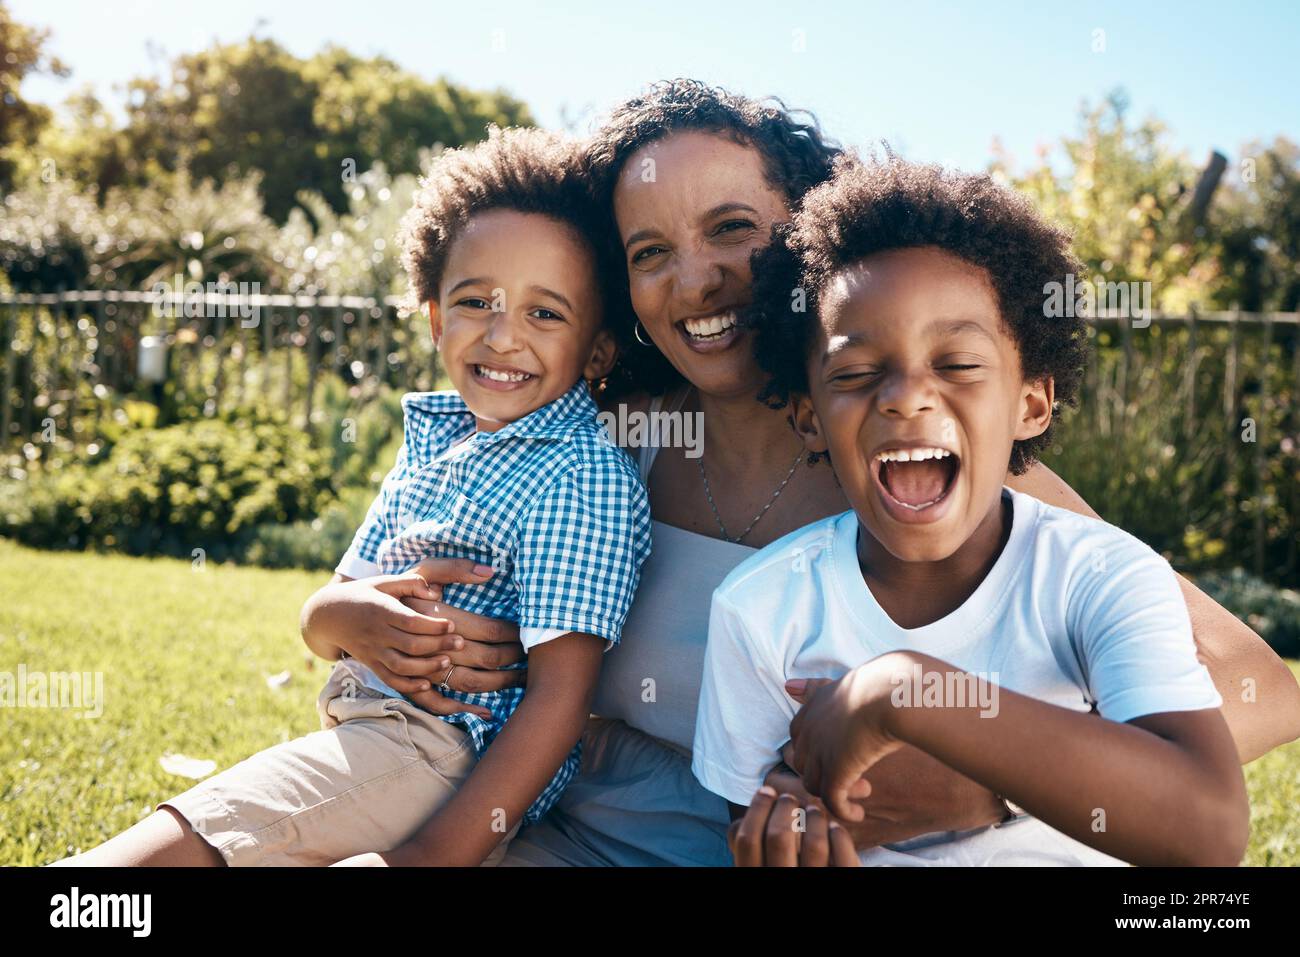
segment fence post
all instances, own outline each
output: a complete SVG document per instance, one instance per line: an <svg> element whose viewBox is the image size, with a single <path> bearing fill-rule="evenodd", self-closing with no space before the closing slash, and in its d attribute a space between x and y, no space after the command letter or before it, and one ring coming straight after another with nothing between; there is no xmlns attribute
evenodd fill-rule
<svg viewBox="0 0 1300 957"><path fill-rule="evenodd" d="M1239 429L1237 394L1237 379L1239 355L1239 330L1241 310L1235 306L1229 320L1230 340L1228 352L1225 359L1223 409L1223 416L1226 423L1224 465L1227 482L1236 489L1236 497L1232 502L1232 512L1223 516L1223 524L1225 536L1238 525L1241 513L1240 504L1244 489L1238 474L1238 448L1241 440Z"/></svg>
<svg viewBox="0 0 1300 957"><path fill-rule="evenodd" d="M1286 572L1289 581L1296 568L1297 556L1297 542L1300 537L1300 482L1292 482L1292 498L1290 511L1291 533L1288 537ZM1292 388L1290 402L1293 423L1300 424L1300 307L1298 307L1292 340L1293 362ZM1293 449L1292 453L1300 460L1300 449ZM1300 428L1295 428L1296 433L1300 435Z"/></svg>
<svg viewBox="0 0 1300 957"><path fill-rule="evenodd" d="M8 303L8 321L5 327L8 333L4 336L5 352L5 361L3 389L0 393L0 444L9 441L12 415L11 399L17 355L12 345L18 333L19 316L17 303L11 298Z"/></svg>
<svg viewBox="0 0 1300 957"><path fill-rule="evenodd" d="M342 367L343 363L343 307L338 303L333 307L334 357L334 367L336 371Z"/></svg>
<svg viewBox="0 0 1300 957"><path fill-rule="evenodd" d="M74 294L72 300L65 299L65 310L68 316L71 335L70 343L72 359L71 378L66 412L69 438L75 443L76 439L75 427L80 377L83 355L82 339L80 331L81 309L81 297L79 292Z"/></svg>
<svg viewBox="0 0 1300 957"><path fill-rule="evenodd" d="M1118 320L1120 327L1123 350L1123 381L1122 396L1126 408L1130 400L1130 385L1132 377L1131 373L1133 361L1132 326L1127 316L1121 316Z"/></svg>
<svg viewBox="0 0 1300 957"><path fill-rule="evenodd" d="M1227 419L1230 432L1235 432L1238 425L1236 418L1236 383L1238 363L1240 308L1235 308L1229 323L1230 329L1230 346L1226 362L1224 386L1224 414Z"/></svg>
<svg viewBox="0 0 1300 957"><path fill-rule="evenodd" d="M52 344L53 352L50 365L50 373L47 385L48 391L48 400L45 410L45 418L53 422L53 410L58 404L63 374L62 368L64 348L61 333L65 288L60 285L55 294L55 301L51 303L49 311L52 327ZM48 451L43 441L41 447L41 459L43 464Z"/></svg>
<svg viewBox="0 0 1300 957"><path fill-rule="evenodd" d="M104 319L101 325L101 335L106 337L108 357L107 362L111 362L112 372L109 381L110 388L117 392L121 392L122 376L122 362L121 353L123 347L120 312L116 301L108 299L109 293L105 291L105 301L101 306Z"/></svg>
<svg viewBox="0 0 1300 957"><path fill-rule="evenodd" d="M1265 464L1262 448L1261 434L1268 409L1271 366L1271 345L1273 321L1271 314L1265 314L1263 333L1263 357L1260 376L1261 383L1256 414L1257 418L1253 454L1257 503L1255 518L1255 575L1263 577L1265 558Z"/></svg>
<svg viewBox="0 0 1300 957"><path fill-rule="evenodd" d="M32 434L32 413L34 402L34 385L35 371L33 359L36 346L36 337L39 332L38 305L36 296L28 296L32 307L31 318L32 335L23 356L23 365L24 399L22 413L22 433L25 441L29 441Z"/></svg>
<svg viewBox="0 0 1300 957"><path fill-rule="evenodd" d="M303 429L310 431L313 411L314 393L319 355L319 345L317 333L317 328L319 321L319 306L314 303L310 308L307 338L308 356L308 374L305 404L305 410L306 420Z"/></svg>
<svg viewBox="0 0 1300 957"><path fill-rule="evenodd" d="M380 325L380 353L377 366L380 382L387 383L388 379L389 364L388 359L390 330L389 325L389 308L387 303L381 298L378 302L380 313L379 321Z"/></svg>
<svg viewBox="0 0 1300 957"><path fill-rule="evenodd" d="M1121 337L1122 351L1120 378L1117 389L1120 400L1120 414L1116 433L1123 438L1127 433L1127 428L1130 411L1130 392L1131 372L1133 353L1131 325L1127 317L1122 316L1117 318Z"/></svg>
<svg viewBox="0 0 1300 957"><path fill-rule="evenodd" d="M1185 374L1186 403L1184 425L1184 435L1190 438L1195 432L1195 421L1196 375L1199 358L1197 352L1197 324L1196 305L1189 307L1187 319L1188 341L1188 358Z"/></svg>
<svg viewBox="0 0 1300 957"><path fill-rule="evenodd" d="M237 332L237 344L239 352L237 366L237 378L235 396L236 407L244 406L247 353L247 335L242 313L236 314L235 325Z"/></svg>
<svg viewBox="0 0 1300 957"><path fill-rule="evenodd" d="M97 435L102 421L104 403L99 395L95 391L106 376L104 312L104 298L102 292L95 303L95 338L94 365L97 382L91 384L91 392L94 397L95 419L95 430Z"/></svg>
<svg viewBox="0 0 1300 957"><path fill-rule="evenodd" d="M370 308L362 304L358 309L360 317L360 347L357 353L357 358L362 362L362 380L368 377L368 371L366 367L371 354L370 345Z"/></svg>
<svg viewBox="0 0 1300 957"><path fill-rule="evenodd" d="M214 348L216 359L216 370L214 382L213 408L214 415L218 414L222 405L222 394L225 382L224 367L225 350L224 346L226 326L226 320L223 308L209 324L210 329L215 327Z"/></svg>
<svg viewBox="0 0 1300 957"><path fill-rule="evenodd" d="M291 414L292 400L292 385L294 345L298 315L296 301L289 306L284 337L285 372L284 376L283 405L287 414Z"/></svg>
<svg viewBox="0 0 1300 957"><path fill-rule="evenodd" d="M274 310L269 300L263 308L262 319L263 324L262 367L262 388L265 400L270 401L271 378L273 347L273 334Z"/></svg>

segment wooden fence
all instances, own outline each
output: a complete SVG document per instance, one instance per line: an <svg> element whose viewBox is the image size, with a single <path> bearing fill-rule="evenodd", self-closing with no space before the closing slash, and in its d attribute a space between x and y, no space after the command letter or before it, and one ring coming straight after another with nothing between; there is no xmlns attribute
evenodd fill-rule
<svg viewBox="0 0 1300 957"><path fill-rule="evenodd" d="M202 316L159 315L154 293L123 291L62 291L42 294L0 294L0 344L4 357L0 375L0 445L28 442L51 422L64 435L71 434L80 402L91 396L148 394L148 382L141 379L141 349L165 347L167 379L202 398L209 412L247 401L253 388L304 422L310 421L321 376L335 373L351 383L371 379L402 389L433 388L434 371L427 327L418 316L399 318L396 297L364 297L204 294ZM1152 314L1149 326L1186 329L1189 343L1183 373L1191 384L1199 368L1198 338L1202 329L1228 329L1231 337L1224 353L1223 410L1230 417L1237 407L1242 350L1249 346L1268 356L1272 342L1294 343L1300 333L1300 313L1201 312L1184 315ZM1103 314L1090 322L1115 336L1121 355L1118 388L1131 400L1131 372L1142 360L1138 343L1146 324ZM1184 423L1189 430L1212 411L1197 408L1198 390L1188 387ZM1300 396L1300 348L1291 346L1296 394ZM1264 376L1264 388L1276 377Z"/></svg>
<svg viewBox="0 0 1300 957"><path fill-rule="evenodd" d="M100 433L100 419L133 397L158 402L163 396L209 415L254 404L274 406L305 428L320 411L322 383L331 376L358 388L352 393L362 402L383 384L400 391L437 388L435 359L426 322L418 316L399 317L395 298L204 294L199 308L160 314L152 292L62 291L42 294L0 294L0 453L44 459L52 436L77 448ZM1279 568L1288 582L1300 574L1300 366L1300 316L1296 313L1195 312L1184 315L1153 314L1147 323L1107 314L1088 320L1104 348L1091 350L1083 387L1083 405L1074 434L1084 438L1083 458L1070 461L1072 481L1105 511L1114 485L1105 483L1119 451L1142 452L1151 440L1149 423L1159 418L1160 446L1175 445L1177 457L1193 457L1213 439L1218 472L1235 483L1236 497L1217 524L1254 569ZM1268 427L1253 445L1231 439L1247 415ZM1270 481L1279 489L1272 519L1264 508ZM1188 505L1206 500L1207 491L1182 491ZM1279 536L1286 536L1285 554L1276 554Z"/></svg>
<svg viewBox="0 0 1300 957"><path fill-rule="evenodd" d="M254 399L251 390L304 422L310 422L321 377L334 374L350 382L383 382L402 389L432 389L434 374L428 328L418 316L398 318L396 298L204 293L197 316L185 316L185 302L166 311L155 294L123 291L62 291L43 294L0 294L0 343L5 358L0 374L0 445L28 442L51 424L61 435L74 435L80 404L91 404L99 415L108 396L151 395L148 362L142 363L141 351L157 350L161 374L175 388L201 399L209 413Z"/></svg>

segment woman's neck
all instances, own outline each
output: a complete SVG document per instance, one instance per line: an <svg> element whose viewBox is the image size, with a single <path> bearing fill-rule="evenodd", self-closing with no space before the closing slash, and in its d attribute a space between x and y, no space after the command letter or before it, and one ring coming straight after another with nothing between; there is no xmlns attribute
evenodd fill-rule
<svg viewBox="0 0 1300 957"><path fill-rule="evenodd" d="M704 435L704 453L711 468L745 474L763 474L766 465L781 457L776 453L787 448L792 458L803 446L789 423L790 408L771 409L749 394L730 396L711 395L692 389L702 415ZM693 399L688 395L684 408L690 408Z"/></svg>

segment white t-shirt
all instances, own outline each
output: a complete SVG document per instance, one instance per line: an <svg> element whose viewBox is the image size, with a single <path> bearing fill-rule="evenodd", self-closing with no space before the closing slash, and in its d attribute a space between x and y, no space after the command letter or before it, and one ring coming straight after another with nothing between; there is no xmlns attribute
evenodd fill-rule
<svg viewBox="0 0 1300 957"><path fill-rule="evenodd" d="M705 787L738 805L748 805L767 772L776 765L798 705L783 689L788 678L838 677L872 658L897 649L927 653L1004 688L1083 713L1095 706L1103 718L1122 723L1152 713L1217 708L1222 702L1205 667L1197 659L1187 610L1173 571L1159 555L1123 530L1005 489L1014 506L1008 541L987 577L958 609L936 622L912 630L899 627L879 606L863 578L857 555L858 519L852 511L817 522L776 541L734 569L714 593L694 745L693 772ZM865 864L1122 864L1027 816L1001 827L935 834L861 852Z"/></svg>

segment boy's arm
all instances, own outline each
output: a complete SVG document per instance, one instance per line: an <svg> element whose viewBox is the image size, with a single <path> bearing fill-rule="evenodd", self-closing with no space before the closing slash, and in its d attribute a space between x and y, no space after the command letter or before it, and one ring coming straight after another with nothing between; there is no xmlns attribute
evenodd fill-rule
<svg viewBox="0 0 1300 957"><path fill-rule="evenodd" d="M1246 763L1300 736L1300 685L1281 659L1255 632L1181 575L1177 578L1190 615L1199 656L1207 668L1223 700L1222 711L1236 745L1241 763ZM1008 476L1007 485L1053 505L1092 517L1099 516L1065 481L1039 462L1021 476Z"/></svg>
<svg viewBox="0 0 1300 957"><path fill-rule="evenodd" d="M916 681L916 665L948 687L972 687L977 678L932 657L911 652L894 652L870 661L835 683L808 682L804 690L791 686L791 694L809 701L791 723L796 763L810 791L823 797L832 813L853 820L863 812L848 799L850 786L877 760L904 742L925 750L967 776L1014 801L1048 825L1107 854L1141 865L1236 865L1243 855L1249 831L1249 808L1234 744L1218 709L1152 714L1124 723L1098 719L979 681L979 690L971 707L904 707L892 700L895 687ZM986 705L996 701L996 716L986 716ZM951 673L958 684L946 684Z"/></svg>
<svg viewBox="0 0 1300 957"><path fill-rule="evenodd" d="M462 788L404 844L380 856L391 866L475 866L482 863L548 784L581 736L587 722L606 640L586 633L570 633L535 646L529 654L528 682L523 700L473 770Z"/></svg>

